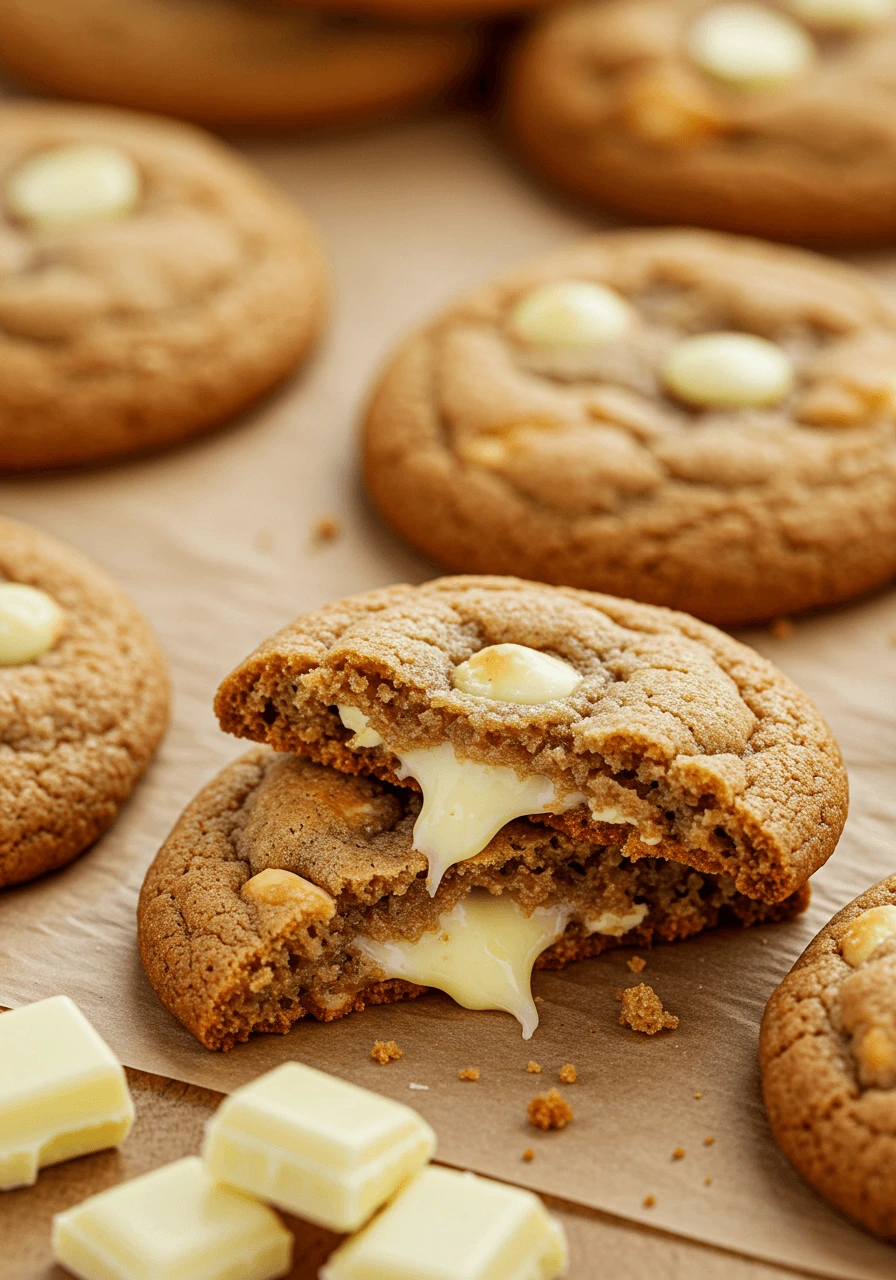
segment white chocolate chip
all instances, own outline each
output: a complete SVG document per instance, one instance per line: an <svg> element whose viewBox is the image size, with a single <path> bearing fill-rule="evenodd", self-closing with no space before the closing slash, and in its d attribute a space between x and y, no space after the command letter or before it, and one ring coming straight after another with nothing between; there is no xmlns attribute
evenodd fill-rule
<svg viewBox="0 0 896 1280"><path fill-rule="evenodd" d="M584 281L566 281L541 286L531 291L516 305L509 319L510 332L519 340L532 345L577 348L617 340L632 328L633 316L631 307L618 293L602 285Z"/></svg>
<svg viewBox="0 0 896 1280"><path fill-rule="evenodd" d="M382 744L383 740L380 734L369 726L367 717L358 708L345 704L337 704L337 710L342 724L347 728L353 731L354 735L348 745L353 750L359 747L374 747Z"/></svg>
<svg viewBox="0 0 896 1280"><path fill-rule="evenodd" d="M823 30L830 31L859 30L885 22L896 15L896 0L788 0L788 7L799 18Z"/></svg>
<svg viewBox="0 0 896 1280"><path fill-rule="evenodd" d="M298 875L284 869L268 868L250 878L242 887L241 894L245 900L276 907L285 906L296 909L304 920L328 922L335 915L336 906L333 897L318 886Z"/></svg>
<svg viewBox="0 0 896 1280"><path fill-rule="evenodd" d="M796 23L786 16L762 5L743 2L733 2L713 6L697 17L688 34L689 53L704 72L735 87L749 89L777 87L799 76L813 61L814 46L810 36Z"/></svg>
<svg viewBox="0 0 896 1280"><path fill-rule="evenodd" d="M858 967L890 936L896 932L896 906L882 905L865 911L849 924L840 938L840 947L843 958L853 967Z"/></svg>
<svg viewBox="0 0 896 1280"><path fill-rule="evenodd" d="M455 668L452 679L455 688L472 696L527 705L535 705L569 696L581 683L582 677L571 665L560 659L523 645L507 643L486 647Z"/></svg>
<svg viewBox="0 0 896 1280"><path fill-rule="evenodd" d="M780 402L792 390L794 375L791 360L782 348L758 336L733 332L721 332L702 335L682 340L669 351L660 371L661 378L667 389L680 400L696 406L716 408L767 407Z"/></svg>
<svg viewBox="0 0 896 1280"><path fill-rule="evenodd" d="M3 581L0 585L0 666L16 666L34 661L52 648L58 641L65 627L65 616L59 605L47 593L28 585Z"/></svg>
<svg viewBox="0 0 896 1280"><path fill-rule="evenodd" d="M74 144L35 154L17 167L7 179L6 196L8 207L13 215L37 228L52 230L124 216L134 207L140 193L140 179L137 167L129 155L114 147L88 144Z"/></svg>

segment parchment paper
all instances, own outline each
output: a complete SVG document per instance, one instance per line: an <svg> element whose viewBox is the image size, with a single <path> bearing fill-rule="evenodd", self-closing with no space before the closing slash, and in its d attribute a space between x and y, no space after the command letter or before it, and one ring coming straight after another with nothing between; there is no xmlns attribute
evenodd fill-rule
<svg viewBox="0 0 896 1280"><path fill-rule="evenodd" d="M165 1012L144 978L136 955L134 909L143 872L180 810L202 784L244 747L219 733L210 708L217 681L263 637L299 613L335 597L399 580L423 581L434 569L395 540L365 506L356 477L353 440L357 410L372 373L398 334L462 288L588 228L517 174L474 121L423 121L383 133L311 143L257 142L243 148L315 217L331 245L339 291L335 322L325 348L311 369L242 424L183 450L107 470L0 484L0 509L62 536L101 562L126 585L156 626L170 660L176 687L175 720L159 757L111 833L76 865L50 878L0 895L0 1004L14 1005L64 991L74 998L128 1065L225 1090L292 1056L408 1101L436 1125L440 1158L690 1237L825 1275L865 1280L894 1274L896 1253L836 1216L790 1169L771 1139L761 1106L756 1058L757 1029L765 999L808 940L837 908L895 867L893 778L896 755L896 592L798 623L787 640L756 632L746 637L799 681L819 703L843 745L852 779L852 814L839 850L817 880L811 912L793 925L721 932L650 953L645 975L681 1020L679 1031L649 1040L619 1026L615 988L636 982L622 953L535 978L543 1023L528 1045L507 1015L463 1012L439 994L321 1026L303 1022L287 1037L266 1037L223 1056L205 1050ZM556 1068L571 1060L580 1081L564 1089L576 1118L563 1132L539 1135L524 1122L527 1100L557 1083ZM344 534L332 545L312 546L311 523L325 512L339 515ZM405 1057L386 1068L372 1063L368 1051L377 1038L398 1040ZM896 257L865 262L896 281ZM460 1083L458 1068L479 1066L479 1083ZM530 1057L545 1066L541 1076L524 1071Z"/></svg>

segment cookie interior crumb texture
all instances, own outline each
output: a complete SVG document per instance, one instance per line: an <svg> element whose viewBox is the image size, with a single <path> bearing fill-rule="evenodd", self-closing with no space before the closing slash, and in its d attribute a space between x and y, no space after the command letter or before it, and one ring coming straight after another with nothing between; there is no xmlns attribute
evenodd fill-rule
<svg viewBox="0 0 896 1280"><path fill-rule="evenodd" d="M679 1018L665 1010L661 1000L650 985L641 983L616 995L621 1001L620 1024L629 1026L633 1030L651 1036L665 1029L676 1029L679 1025Z"/></svg>
<svg viewBox="0 0 896 1280"><path fill-rule="evenodd" d="M528 1121L532 1126L545 1131L563 1128L573 1120L573 1110L557 1089L552 1089L546 1094L537 1096L530 1101L527 1108Z"/></svg>
<svg viewBox="0 0 896 1280"><path fill-rule="evenodd" d="M403 1057L403 1052L394 1040L389 1041L376 1041L371 1051L371 1058L381 1065L386 1065Z"/></svg>
<svg viewBox="0 0 896 1280"><path fill-rule="evenodd" d="M32 586L47 594L65 613L65 626L57 642L35 661L0 668L0 789L3 799L0 821L0 886L19 883L64 865L90 846L109 826L146 767L167 725L169 685L166 663L149 625L120 587L86 558L34 528L0 517L0 580Z"/></svg>
<svg viewBox="0 0 896 1280"><path fill-rule="evenodd" d="M896 428L891 370L896 362L895 310L867 274L816 254L702 230L636 230L602 234L527 263L464 296L401 344L386 365L369 404L364 437L366 485L386 520L407 540L450 572L506 573L631 597L683 610L724 626L767 620L844 600L890 580L896 570ZM719 407L685 404L663 383L662 370L671 350L697 336L732 331L769 342L793 368L791 387L772 404ZM518 307L540 289L563 282L611 291L630 308L631 323L611 340L573 343L521 340L512 323Z"/></svg>
<svg viewBox="0 0 896 1280"><path fill-rule="evenodd" d="M760 1030L760 1058L765 1104L776 1141L796 1169L829 1201L879 1235L896 1242L896 924L896 876L890 876L847 905L820 931L770 998Z"/></svg>

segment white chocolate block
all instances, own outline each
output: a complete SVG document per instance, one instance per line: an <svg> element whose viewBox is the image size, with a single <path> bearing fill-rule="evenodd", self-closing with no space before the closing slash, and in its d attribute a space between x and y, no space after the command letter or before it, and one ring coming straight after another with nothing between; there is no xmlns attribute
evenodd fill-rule
<svg viewBox="0 0 896 1280"><path fill-rule="evenodd" d="M89 1022L69 997L57 996L0 1015L0 1190L33 1184L41 1167L120 1144L128 1136L135 1112L122 1066Z"/></svg>
<svg viewBox="0 0 896 1280"><path fill-rule="evenodd" d="M286 1063L240 1089L223 1102L208 1126L203 1153L210 1173L221 1182L228 1183L319 1225L338 1231L356 1231L411 1176L433 1156L436 1136L424 1120L408 1107L298 1063Z"/></svg>
<svg viewBox="0 0 896 1280"><path fill-rule="evenodd" d="M567 1262L565 1237L561 1225L549 1216L540 1199L530 1192L469 1174L431 1166L419 1175L367 1229L337 1249L319 1273L321 1280L554 1280L564 1274Z"/></svg>
<svg viewBox="0 0 896 1280"><path fill-rule="evenodd" d="M293 1238L271 1210L239 1192L215 1183L198 1157L188 1157L96 1195L54 1218L53 1245L55 1259L81 1280L272 1280L290 1271Z"/></svg>

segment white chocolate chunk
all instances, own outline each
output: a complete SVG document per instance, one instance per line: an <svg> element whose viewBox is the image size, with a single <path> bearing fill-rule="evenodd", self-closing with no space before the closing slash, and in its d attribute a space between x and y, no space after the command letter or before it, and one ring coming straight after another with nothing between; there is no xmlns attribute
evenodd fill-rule
<svg viewBox="0 0 896 1280"><path fill-rule="evenodd" d="M831 31L847 31L864 29L887 21L896 15L896 0L788 0L788 6L795 16L824 30Z"/></svg>
<svg viewBox="0 0 896 1280"><path fill-rule="evenodd" d="M536 774L523 778L507 766L487 765L457 756L451 743L446 743L396 754L401 764L399 778L411 776L418 780L423 794L423 804L415 825L413 847L426 855L429 865L427 884L430 894L434 896L444 874L450 867L479 853L506 823L520 816L550 812L561 812L583 802L585 797L577 792L558 801L553 783L549 778Z"/></svg>
<svg viewBox="0 0 896 1280"><path fill-rule="evenodd" d="M582 677L570 664L549 654L518 644L507 643L485 647L455 668L452 679L455 688L469 695L500 701L529 705L535 705L567 697L582 683Z"/></svg>
<svg viewBox="0 0 896 1280"><path fill-rule="evenodd" d="M779 403L792 389L794 378L793 366L787 353L777 345L758 336L734 332L718 332L684 339L673 346L667 355L660 372L666 388L679 399L695 406L720 409L727 408L765 407Z"/></svg>
<svg viewBox="0 0 896 1280"><path fill-rule="evenodd" d="M857 967L864 963L885 940L896 932L896 906L882 905L866 910L848 925L840 939L840 947L843 958L853 967Z"/></svg>
<svg viewBox="0 0 896 1280"><path fill-rule="evenodd" d="M70 998L60 995L0 1015L0 1190L34 1184L39 1168L120 1144L127 1136L134 1120L134 1110L123 1069L115 1056Z"/></svg>
<svg viewBox="0 0 896 1280"><path fill-rule="evenodd" d="M336 901L324 890L306 879L284 869L267 868L246 881L241 888L241 895L245 900L274 907L288 907L304 921L328 923L336 912Z"/></svg>
<svg viewBox="0 0 896 1280"><path fill-rule="evenodd" d="M368 725L368 719L359 709L346 704L337 704L337 710L342 724L353 732L354 736L347 745L353 750L359 747L373 747L382 745L383 740L380 734Z"/></svg>
<svg viewBox="0 0 896 1280"><path fill-rule="evenodd" d="M292 1237L271 1209L233 1189L215 1183L198 1157L189 1157L99 1193L53 1219L53 1247L55 1259L81 1280L270 1280L288 1273L291 1267Z"/></svg>
<svg viewBox="0 0 896 1280"><path fill-rule="evenodd" d="M565 1273L568 1252L562 1226L548 1214L541 1200L531 1192L474 1175L432 1166L423 1171L364 1232L340 1246L320 1271L320 1280L556 1280Z"/></svg>
<svg viewBox="0 0 896 1280"><path fill-rule="evenodd" d="M35 154L18 166L7 179L6 190L7 206L13 215L37 228L53 230L121 217L132 211L140 195L140 177L137 167L129 155L115 147L90 144L74 144Z"/></svg>
<svg viewBox="0 0 896 1280"><path fill-rule="evenodd" d="M619 914L605 911L598 917L586 919L585 926L589 933L596 933L609 936L620 937L632 929L640 925L648 913L648 905L641 903L634 903L630 911L624 914Z"/></svg>
<svg viewBox="0 0 896 1280"><path fill-rule="evenodd" d="M221 1105L209 1124L203 1153L211 1176L315 1223L339 1232L356 1231L394 1194L398 1187L433 1157L436 1139L432 1129L410 1108L299 1063L288 1062L234 1092Z"/></svg>
<svg viewBox="0 0 896 1280"><path fill-rule="evenodd" d="M540 346L579 348L617 340L630 331L634 322L632 307L617 293L603 285L582 281L566 281L541 286L528 293L516 306L510 315L509 326L511 334L524 343Z"/></svg>
<svg viewBox="0 0 896 1280"><path fill-rule="evenodd" d="M0 666L14 666L34 661L52 648L57 643L65 628L65 616L61 608L50 595L34 587L16 582L0 582Z"/></svg>
<svg viewBox="0 0 896 1280"><path fill-rule="evenodd" d="M508 894L494 896L485 890L474 890L450 911L441 914L437 931L424 934L418 940L381 942L359 936L354 941L390 978L400 978L444 991L465 1008L502 1010L513 1015L520 1022L524 1039L529 1039L538 1025L538 1011L531 994L531 973L536 958L563 934L571 914L568 908L539 908L527 917Z"/></svg>
<svg viewBox="0 0 896 1280"><path fill-rule="evenodd" d="M797 77L811 64L814 56L814 45L809 35L796 23L786 16L762 5L737 1L719 4L703 11L688 32L688 47L691 55L704 72L735 87L746 89L760 89L780 86Z"/></svg>

